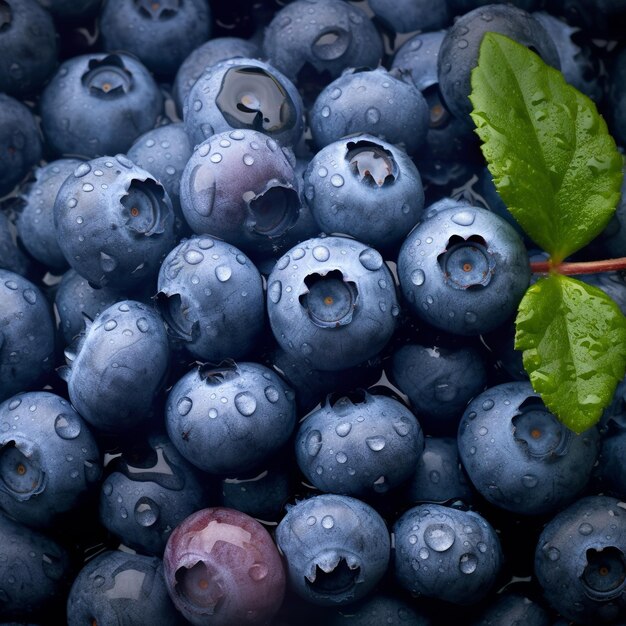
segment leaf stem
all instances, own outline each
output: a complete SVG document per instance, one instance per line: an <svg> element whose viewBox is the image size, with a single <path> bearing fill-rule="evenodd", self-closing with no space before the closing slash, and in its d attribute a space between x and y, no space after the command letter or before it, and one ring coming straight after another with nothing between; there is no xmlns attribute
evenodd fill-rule
<svg viewBox="0 0 626 626"><path fill-rule="evenodd" d="M530 264L532 273L539 274L557 273L565 275L572 275L589 274L612 271L626 270L626 257L596 261L580 262L564 262L557 264L553 264L551 260L543 261L537 261Z"/></svg>

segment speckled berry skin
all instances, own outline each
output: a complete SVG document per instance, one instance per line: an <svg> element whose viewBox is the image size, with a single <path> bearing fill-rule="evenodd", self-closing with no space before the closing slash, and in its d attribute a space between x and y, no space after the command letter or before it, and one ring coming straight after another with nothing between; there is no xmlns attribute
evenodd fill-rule
<svg viewBox="0 0 626 626"><path fill-rule="evenodd" d="M475 335L493 330L514 314L529 284L530 268L527 253L522 239L506 221L485 209L471 206L445 209L427 217L414 228L403 243L398 258L398 275L401 288L413 313L419 318L442 330L461 335Z"/></svg>
<svg viewBox="0 0 626 626"><path fill-rule="evenodd" d="M379 252L355 240L344 237L333 236L309 239L296 246L278 260L268 279L267 308L272 331L282 348L315 369L324 370L340 370L357 365L376 355L385 345L394 332L399 311L393 278Z"/></svg>
<svg viewBox="0 0 626 626"><path fill-rule="evenodd" d="M423 504L410 509L397 520L393 527L395 546L393 568L397 582L414 595L434 598L461 605L476 603L486 596L494 584L502 564L502 553L498 537L492 526L479 513L450 508L436 504Z"/></svg>
<svg viewBox="0 0 626 626"><path fill-rule="evenodd" d="M390 556L390 536L384 521L374 509L360 500L347 496L331 494L315 496L291 506L276 529L276 543L286 559L290 589L309 602L325 606L332 606L349 604L367 596L386 572Z"/></svg>
<svg viewBox="0 0 626 626"><path fill-rule="evenodd" d="M183 116L186 131L193 145L198 145L213 135L232 129L252 130L262 132L284 146L296 146L304 131L303 104L298 90L290 80L272 65L256 59L238 57L224 60L208 68L193 85L184 103Z"/></svg>
<svg viewBox="0 0 626 626"><path fill-rule="evenodd" d="M150 174L121 154L114 157L103 157L83 163L68 177L59 190L54 206L54 215L59 245L69 264L95 287L103 287L111 284L119 291L132 291L145 286L147 281L155 280L162 260L174 245L174 215L170 199L162 185Z"/></svg>
<svg viewBox="0 0 626 626"><path fill-rule="evenodd" d="M183 241L170 252L164 261L159 272L157 302L171 336L182 342L188 351L199 359L216 363L226 358L239 359L251 351L258 340L264 327L265 315L265 298L261 276L255 266L246 255L232 245L207 236L196 236Z"/></svg>
<svg viewBox="0 0 626 626"><path fill-rule="evenodd" d="M583 497L559 513L547 524L539 538L535 554L535 574L546 598L552 607L567 619L579 624L622 624L626 615L626 521L624 503L612 497L598 495Z"/></svg>
<svg viewBox="0 0 626 626"><path fill-rule="evenodd" d="M67 269L68 263L58 243L54 220L54 201L61 186L68 176L72 174L81 163L79 159L59 159L35 170L35 181L27 187L22 196L24 205L19 214L17 222L18 235L25 249L37 260L56 272L61 273Z"/></svg>
<svg viewBox="0 0 626 626"><path fill-rule="evenodd" d="M109 306L86 329L84 334L71 349L65 350L69 364L59 371L68 384L69 399L84 419L98 430L112 432L124 432L140 424L149 417L153 408L156 394L160 391L165 381L170 353L166 329L162 319L153 307L131 300L125 300Z"/></svg>
<svg viewBox="0 0 626 626"><path fill-rule="evenodd" d="M169 594L177 608L190 623L199 626L230 626L234 624L269 624L282 604L286 586L285 569L279 553L270 535L258 521L238 511L220 506L200 510L188 517L174 530L167 543L163 557L165 580Z"/></svg>
<svg viewBox="0 0 626 626"><path fill-rule="evenodd" d="M97 443L81 416L72 407L68 401L52 393L41 391L20 393L0 404L0 424L13 426L8 429L2 428L0 435L0 507L15 519L32 527L49 528L58 522L60 515L76 507L87 492L94 489L102 471L102 464Z"/></svg>
<svg viewBox="0 0 626 626"><path fill-rule="evenodd" d="M573 500L587 483L598 453L599 435L595 426L578 436L560 422L548 410L528 382L511 382L491 387L479 395L467 406L459 427L458 442L461 459L474 486L487 500L504 509L526 515L534 515L555 512Z"/></svg>
<svg viewBox="0 0 626 626"><path fill-rule="evenodd" d="M99 18L99 24L104 50L123 50L137 57L153 73L162 77L173 77L186 56L210 37L211 27L211 13L209 5L203 0L189 0L172 3L151 2L147 0L105 0Z"/></svg>
<svg viewBox="0 0 626 626"><path fill-rule="evenodd" d="M266 30L263 43L263 50L270 63L294 80L305 64L310 64L318 73L327 72L333 77L339 76L344 69L351 67L377 67L383 53L383 44L380 35L365 13L359 7L337 0L297 0L288 4L276 13ZM303 14L309 19L302 19Z"/></svg>
<svg viewBox="0 0 626 626"><path fill-rule="evenodd" d="M7 270L0 270L0 401L36 385L51 371L54 364L55 333L52 312L42 292L31 282L20 275Z"/></svg>
<svg viewBox="0 0 626 626"><path fill-rule="evenodd" d="M509 37L519 43L535 50L547 64L559 69L560 65L558 51L551 37L538 20L534 19L530 13L514 6L501 4L492 4L476 8L460 16L447 31L438 56L438 69L440 90L447 108L457 117L466 121L468 125L473 124L469 115L473 107L468 97L471 91L470 75L472 70L477 64L480 45L486 32L496 32Z"/></svg>
<svg viewBox="0 0 626 626"><path fill-rule="evenodd" d="M362 132L375 135L392 144L398 144L409 154L415 154L425 141L429 122L428 106L422 94L408 78L399 77L381 67L371 70L348 69L321 92L309 112L309 121L314 143L319 149L347 135Z"/></svg>
<svg viewBox="0 0 626 626"><path fill-rule="evenodd" d="M284 150L269 136L254 130L237 129L213 136L196 147L184 170L181 180L181 204L184 217L195 233L214 235L236 246L248 254L269 254L278 246L289 245L289 232L298 220L301 204L300 196L301 178L295 173L295 160L290 150Z"/></svg>
<svg viewBox="0 0 626 626"><path fill-rule="evenodd" d="M310 482L321 491L360 497L383 493L400 485L412 475L423 450L424 440L420 426L414 415L402 403L392 398L363 392L352 397L344 396L333 400L329 397L321 408L311 413L302 421L296 436L295 448L298 465Z"/></svg>
<svg viewBox="0 0 626 626"><path fill-rule="evenodd" d="M424 191L419 173L413 162L404 151L372 135L364 133L335 141L319 151L310 162L304 175L305 196L315 219L325 233L342 233L353 237L378 249L390 249L403 240L421 217L424 205Z"/></svg>
<svg viewBox="0 0 626 626"><path fill-rule="evenodd" d="M125 552L109 550L96 556L85 564L74 580L67 601L68 626L81 626L86 623L102 625L111 624L166 624L174 626L181 626L185 623L168 596L163 575L163 565L160 558Z"/></svg>
<svg viewBox="0 0 626 626"><path fill-rule="evenodd" d="M43 619L50 607L63 596L71 574L70 557L65 548L56 541L41 533L15 521L0 512L0 540L4 558L0 562L0 578L3 582L3 599L0 611L0 618L4 621L16 620Z"/></svg>
<svg viewBox="0 0 626 626"><path fill-rule="evenodd" d="M40 103L42 126L49 148L60 156L81 156L88 158L125 152L139 136L154 127L163 109L163 98L156 83L146 68L132 56L120 53L83 55L71 58L64 62L43 91Z"/></svg>
<svg viewBox="0 0 626 626"><path fill-rule="evenodd" d="M450 19L448 3L433 3L426 0L402 0L390 3L385 0L370 0L369 4L373 12L389 27L396 33L406 33L419 30L427 32L446 27Z"/></svg>
<svg viewBox="0 0 626 626"><path fill-rule="evenodd" d="M188 516L207 505L206 477L201 478L200 473L180 455L165 434L152 434L143 442L129 445L120 455L107 464L105 478L102 483L100 494L99 517L102 524L126 545L144 554L161 556L168 538L174 528Z"/></svg>
<svg viewBox="0 0 626 626"><path fill-rule="evenodd" d="M168 395L165 416L168 435L181 454L194 465L204 471L216 474L229 474L251 470L263 463L286 442L295 428L296 412L293 392L272 370L260 364L249 362L236 363L231 361L218 366L202 365L191 370L176 383Z"/></svg>

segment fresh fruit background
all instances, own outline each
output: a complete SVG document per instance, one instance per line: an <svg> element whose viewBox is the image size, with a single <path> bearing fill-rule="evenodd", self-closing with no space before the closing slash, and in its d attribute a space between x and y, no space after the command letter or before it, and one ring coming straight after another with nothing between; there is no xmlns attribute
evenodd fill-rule
<svg viewBox="0 0 626 626"><path fill-rule="evenodd" d="M511 625L626 624L626 382L621 382L598 424L577 435L553 415L531 385L514 342L516 311L543 253L519 226L496 190L472 122L471 77L485 32L501 33L530 49L594 101L621 153L626 143L626 0L529 0L492 4L477 0L0 0L0 623L40 625L191 624ZM591 261L626 256L625 194L605 229L567 261ZM622 269L581 277L606 292L626 314L626 283Z"/></svg>

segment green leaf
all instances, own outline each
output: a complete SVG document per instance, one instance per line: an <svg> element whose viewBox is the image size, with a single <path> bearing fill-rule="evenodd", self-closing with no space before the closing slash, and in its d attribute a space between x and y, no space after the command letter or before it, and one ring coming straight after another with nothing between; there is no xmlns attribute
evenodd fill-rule
<svg viewBox="0 0 626 626"><path fill-rule="evenodd" d="M540 57L515 41L497 33L487 33L482 40L478 64L472 73L472 117L483 144L482 148L498 192L513 215L532 239L551 255L553 262L558 264L567 256L586 245L602 231L613 213L619 199L622 176L622 158L607 130L606 124L591 100L566 83L561 73L545 64Z"/></svg>
<svg viewBox="0 0 626 626"><path fill-rule="evenodd" d="M624 376L626 368L626 319L614 301L601 290L575 279L558 274L542 278L528 289L520 305L516 322L515 348L523 350L523 362L534 389L540 394L547 407L569 428L579 433L595 424L600 418L603 410L610 402L617 384Z"/></svg>

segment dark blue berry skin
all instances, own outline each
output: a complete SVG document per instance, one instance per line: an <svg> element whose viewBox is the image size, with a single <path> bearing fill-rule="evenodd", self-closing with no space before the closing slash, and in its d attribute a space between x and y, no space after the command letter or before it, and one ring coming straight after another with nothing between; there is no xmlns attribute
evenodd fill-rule
<svg viewBox="0 0 626 626"><path fill-rule="evenodd" d="M106 466L106 476L101 486L99 512L101 523L124 544L143 554L161 556L172 530L189 515L207 505L206 478L202 478L197 470L181 456L166 436L155 434L131 445Z"/></svg>
<svg viewBox="0 0 626 626"><path fill-rule="evenodd" d="M345 607L339 608L324 617L324 623L328 626L432 626L433 622L412 603L405 599L380 593L376 593L363 601Z"/></svg>
<svg viewBox="0 0 626 626"><path fill-rule="evenodd" d="M40 0L40 4L50 11L52 14L62 18L77 19L89 16L95 13L102 0Z"/></svg>
<svg viewBox="0 0 626 626"><path fill-rule="evenodd" d="M9 193L24 178L31 168L40 161L42 154L42 147L41 134L31 111L22 103L8 95L0 92L0 197Z"/></svg>
<svg viewBox="0 0 626 626"><path fill-rule="evenodd" d="M261 275L248 257L235 247L222 241L206 236L195 236L183 241L170 252L164 261L159 272L157 302L170 333L176 340L181 341L189 352L199 359L216 363L226 358L239 359L251 351L258 340L264 327L265 311L265 299Z"/></svg>
<svg viewBox="0 0 626 626"><path fill-rule="evenodd" d="M32 620L37 621L40 616L44 624L51 616L51 610L65 594L70 575L70 557L65 548L56 541L11 519L0 512L0 542L3 558L0 562L0 580L2 580L2 604L0 608L0 620Z"/></svg>
<svg viewBox="0 0 626 626"><path fill-rule="evenodd" d="M273 253L274 248L295 243L290 234L299 217L301 205L300 192L302 179L295 173L295 160L290 150L281 148L277 142L269 136L254 130L237 129L213 136L196 147L183 172L180 190L181 205L185 219L195 233L214 235L236 246L248 254L267 255Z"/></svg>
<svg viewBox="0 0 626 626"><path fill-rule="evenodd" d="M498 537L492 526L479 513L450 508L436 504L423 504L410 509L397 520L393 527L395 546L393 569L398 584L416 596L434 598L461 605L473 604L485 597L493 586L502 565L503 557Z"/></svg>
<svg viewBox="0 0 626 626"><path fill-rule="evenodd" d="M381 395L373 395L365 391L354 395L337 398L328 398L321 408L312 412L301 423L296 436L295 447L298 465L310 483L322 491L358 497L364 497L387 492L405 482L413 473L424 448L424 439L418 420L404 405L392 398Z"/></svg>
<svg viewBox="0 0 626 626"><path fill-rule="evenodd" d="M182 115L185 101L190 90L203 73L216 63L235 57L255 58L259 57L259 47L256 42L238 37L229 37L225 36L212 38L193 50L180 65L172 88L172 95L175 102L177 111Z"/></svg>
<svg viewBox="0 0 626 626"><path fill-rule="evenodd" d="M406 74L421 93L438 82L437 61L440 48L446 32L445 30L437 30L433 32L424 32L416 34L406 41L396 50L391 63L391 68Z"/></svg>
<svg viewBox="0 0 626 626"><path fill-rule="evenodd" d="M558 514L547 524L538 541L535 556L535 574L549 604L564 617L577 623L591 624L622 623L626 616L626 520L624 514L624 503L615 498L604 496L589 496L580 499Z"/></svg>
<svg viewBox="0 0 626 626"><path fill-rule="evenodd" d="M608 81L608 95L607 93L610 130L618 143L623 146L626 144L626 50L621 50L612 61L611 71Z"/></svg>
<svg viewBox="0 0 626 626"><path fill-rule="evenodd" d="M137 139L130 148L127 153L128 158L141 168L149 172L164 187L172 202L175 216L175 232L180 235L189 234L189 227L184 219L180 205L180 180L184 169L192 153L192 148L182 123L176 123L158 127L146 133Z"/></svg>
<svg viewBox="0 0 626 626"><path fill-rule="evenodd" d="M55 70L57 63L57 44L54 23L49 13L35 0L4 0L0 12L0 91L17 97L21 97L36 93Z"/></svg>
<svg viewBox="0 0 626 626"><path fill-rule="evenodd" d="M605 493L621 498L626 498L626 476L623 470L623 460L626 455L626 431L622 426L614 425L602 438L600 453L598 459L598 466L593 471L597 474L601 482L601 490Z"/></svg>
<svg viewBox="0 0 626 626"><path fill-rule="evenodd" d="M369 5L374 14L387 26L397 33L406 33L419 30L426 32L446 27L450 18L447 3L443 2L432 3L427 0L402 0L391 3L381 0L370 0Z"/></svg>
<svg viewBox="0 0 626 626"><path fill-rule="evenodd" d="M366 133L335 141L320 150L310 162L304 176L306 199L315 219L325 233L343 233L351 236L378 249L391 248L402 241L421 217L424 205L424 193L419 172L407 154L390 143Z"/></svg>
<svg viewBox="0 0 626 626"><path fill-rule="evenodd" d="M262 50L271 64L290 78L296 80L300 71L308 65L319 74L326 74L335 79L348 67L377 67L383 54L382 39L365 13L359 7L337 0L295 0L277 12L265 31Z"/></svg>
<svg viewBox="0 0 626 626"><path fill-rule="evenodd" d="M415 344L407 344L394 351L391 361L391 377L395 385L408 396L412 409L419 418L426 433L433 434L456 435L461 416L468 402L485 388L487 381L487 370L483 356L477 348L470 346L464 346L449 348L442 346L427 346Z"/></svg>
<svg viewBox="0 0 626 626"><path fill-rule="evenodd" d="M131 300L125 300L109 306L88 326L76 345L65 350L69 365L58 371L67 382L70 401L83 418L97 430L108 432L124 432L140 424L150 417L155 395L161 390L168 369L169 351L167 333L162 319L153 307Z"/></svg>
<svg viewBox="0 0 626 626"><path fill-rule="evenodd" d="M141 624L162 624L181 625L185 622L174 606L167 592L163 575L163 565L160 558L119 551L106 551L93 558L84 565L74 580L67 601L68 626L81 626L85 624L118 624L122 625Z"/></svg>
<svg viewBox="0 0 626 626"><path fill-rule="evenodd" d="M110 51L123 50L137 57L153 74L166 78L173 78L184 59L198 46L209 38L211 31L211 12L206 0L188 0L183 3L163 3L146 0L105 0L99 18L99 25L104 49Z"/></svg>
<svg viewBox="0 0 626 626"><path fill-rule="evenodd" d="M560 422L548 410L528 382L511 382L489 388L470 402L460 423L458 438L459 451L464 466L474 486L488 501L506 510L526 515L536 515L554 512L571 502L587 483L598 453L599 435L595 427L577 435Z"/></svg>
<svg viewBox="0 0 626 626"><path fill-rule="evenodd" d="M14 227L7 216L4 211L0 210L0 269L7 270L25 276L28 274L31 265L30 260L17 245Z"/></svg>
<svg viewBox="0 0 626 626"><path fill-rule="evenodd" d="M554 626L550 614L539 604L521 593L506 590L494 597L487 609L481 613L479 617L471 622L471 626L502 626L506 625L517 626Z"/></svg>
<svg viewBox="0 0 626 626"><path fill-rule="evenodd" d="M302 100L296 86L283 74L270 64L252 58L230 58L209 67L193 85L184 103L183 116L186 130L193 145L197 145L216 134L235 129L252 130L264 133L284 146L294 146L299 142L304 129Z"/></svg>
<svg viewBox="0 0 626 626"><path fill-rule="evenodd" d="M54 364L55 332L51 310L44 296L37 286L22 276L6 270L0 270L0 402L16 393L35 387L51 370Z"/></svg>
<svg viewBox="0 0 626 626"><path fill-rule="evenodd" d="M103 157L83 163L63 183L55 200L54 213L58 241L62 251L71 266L95 287L113 286L117 290L129 292L145 286L150 280L155 282L161 262L174 245L174 214L170 199L162 185L150 174L121 154L114 157Z"/></svg>
<svg viewBox="0 0 626 626"><path fill-rule="evenodd" d="M76 159L60 159L35 170L35 180L25 191L22 195L24 205L19 215L17 223L18 234L25 249L38 261L56 273L63 273L68 267L67 261L58 243L54 221L54 201L62 184L69 175L73 173L81 162Z"/></svg>
<svg viewBox="0 0 626 626"><path fill-rule="evenodd" d="M319 149L345 136L360 132L375 135L392 144L399 144L408 154L415 154L424 143L428 129L428 106L425 99L409 78L397 77L380 66L372 70L361 70L349 69L327 86L318 96L308 115L313 141Z"/></svg>
<svg viewBox="0 0 626 626"><path fill-rule="evenodd" d="M10 429L3 429L0 439L0 507L16 520L33 527L49 528L59 521L60 517L78 506L88 492L94 489L101 476L102 464L97 443L83 419L64 398L45 391L33 391L15 395L0 404L0 423L12 425Z"/></svg>
<svg viewBox="0 0 626 626"><path fill-rule="evenodd" d="M393 335L399 310L393 278L379 252L355 240L334 236L310 239L293 248L278 260L268 279L268 292L267 309L273 334L282 348L314 369L335 371L355 366L377 355Z"/></svg>
<svg viewBox="0 0 626 626"><path fill-rule="evenodd" d="M123 53L109 54L98 53L73 57L64 62L44 90L40 102L42 126L48 147L57 155L82 156L86 158L126 152L138 136L153 128L163 109L163 98L156 83L146 68L132 56Z"/></svg>
<svg viewBox="0 0 626 626"><path fill-rule="evenodd" d="M454 115L469 125L473 124L469 116L472 106L468 96L471 91L470 72L477 65L479 49L485 32L496 32L507 36L523 45L534 49L547 64L559 69L559 55L553 40L543 26L527 12L514 6L499 4L493 4L485 7L479 7L459 17L448 30L442 43L438 58L439 86L446 106Z"/></svg>
<svg viewBox="0 0 626 626"><path fill-rule="evenodd" d="M407 501L414 504L428 502L443 504L459 501L469 504L474 500L474 493L469 480L461 464L456 438L446 437L425 437L423 453L419 457L414 473L405 485L403 492Z"/></svg>
<svg viewBox="0 0 626 626"><path fill-rule="evenodd" d="M398 257L398 274L401 288L413 313L423 320L442 330L462 335L475 335L493 330L514 313L529 284L530 272L527 254L522 240L513 228L501 218L485 209L470 206L443 210L426 219L413 229L403 244Z"/></svg>
<svg viewBox="0 0 626 626"><path fill-rule="evenodd" d="M124 299L123 295L113 289L106 287L96 289L90 286L87 280L80 276L75 270L70 269L63 276L55 292L55 308L59 318L59 329L62 333L65 344L69 345L85 328L85 315L91 322L104 310L114 303Z"/></svg>
<svg viewBox="0 0 626 626"><path fill-rule="evenodd" d="M201 470L215 474L228 474L251 471L264 463L285 444L295 427L296 417L294 394L275 372L262 365L250 362L237 363L230 361L217 366L206 364L192 369L177 382L168 395L165 413L167 433L179 452L189 461Z"/></svg>
<svg viewBox="0 0 626 626"><path fill-rule="evenodd" d="M290 588L299 596L311 603L328 606L345 605L366 597L385 574L390 559L390 536L384 521L374 509L360 500L345 495L323 494L301 501L290 507L276 529L276 542L286 561Z"/></svg>

